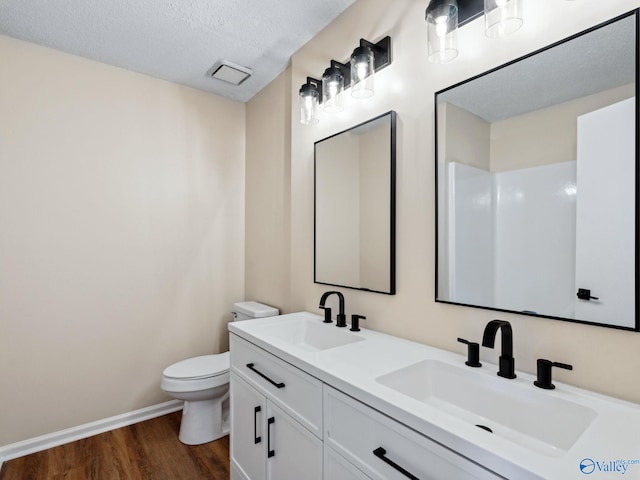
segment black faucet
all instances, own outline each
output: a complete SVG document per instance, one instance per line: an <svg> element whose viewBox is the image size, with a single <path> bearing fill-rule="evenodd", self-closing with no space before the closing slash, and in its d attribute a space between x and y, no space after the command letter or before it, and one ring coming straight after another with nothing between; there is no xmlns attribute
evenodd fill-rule
<svg viewBox="0 0 640 480"><path fill-rule="evenodd" d="M555 389L555 386L552 382L552 367L556 367L565 369L569 370L573 370L572 365L557 362L553 362L549 360L545 359L537 359L537 379L534 383L534 385L540 388L545 389Z"/></svg>
<svg viewBox="0 0 640 480"><path fill-rule="evenodd" d="M331 310L327 307L325 305L326 300L330 295L335 294L338 296L339 302L339 312L336 318L336 327L346 327L346 317L344 307L344 297L341 292L335 291L328 291L323 294L320 300L319 308L325 309L325 318L324 323L330 323ZM329 311L329 319L327 319L327 308Z"/></svg>
<svg viewBox="0 0 640 480"><path fill-rule="evenodd" d="M479 359L479 344L475 342L471 342L465 339L461 338L457 338L458 342L468 345L468 357L465 363L468 366L477 368L483 366Z"/></svg>
<svg viewBox="0 0 640 480"><path fill-rule="evenodd" d="M330 307L326 307L321 304L319 308L324 310L324 319L323 323L331 323L333 322L332 317L332 310Z"/></svg>
<svg viewBox="0 0 640 480"><path fill-rule="evenodd" d="M365 316L356 314L351 315L351 326L350 331L360 331L359 324L360 319L365 320L366 318Z"/></svg>
<svg viewBox="0 0 640 480"><path fill-rule="evenodd" d="M499 360L499 370L497 375L502 377L511 379L516 378L515 369L515 362L513 356L513 335L511 326L508 321L498 320L491 320L486 326L484 331L482 345L489 348L494 348L496 333L501 328L502 351Z"/></svg>

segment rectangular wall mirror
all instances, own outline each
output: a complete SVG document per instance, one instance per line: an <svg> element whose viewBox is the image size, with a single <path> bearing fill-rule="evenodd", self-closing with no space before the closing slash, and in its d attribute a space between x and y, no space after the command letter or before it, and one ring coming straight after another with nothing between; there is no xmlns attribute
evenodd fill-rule
<svg viewBox="0 0 640 480"><path fill-rule="evenodd" d="M436 93L436 188L437 192L436 301L639 331L638 289L638 9L540 50Z"/></svg>
<svg viewBox="0 0 640 480"><path fill-rule="evenodd" d="M396 145L396 113L392 111L317 142L314 146L315 181L314 188L314 282L318 283L387 294L395 294L395 167Z"/></svg>

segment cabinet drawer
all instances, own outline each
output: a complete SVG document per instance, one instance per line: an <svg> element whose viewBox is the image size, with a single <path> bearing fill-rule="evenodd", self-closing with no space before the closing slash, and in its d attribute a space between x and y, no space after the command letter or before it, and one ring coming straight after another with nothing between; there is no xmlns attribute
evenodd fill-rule
<svg viewBox="0 0 640 480"><path fill-rule="evenodd" d="M287 363L275 356L231 333L230 343L231 369L237 374L261 392L275 404L303 425L322 440L322 382L299 369Z"/></svg>
<svg viewBox="0 0 640 480"><path fill-rule="evenodd" d="M324 452L324 480L372 480L346 460L346 459L329 447L325 445Z"/></svg>
<svg viewBox="0 0 640 480"><path fill-rule="evenodd" d="M324 386L324 414L325 444L329 445L372 479L397 480L417 479L424 480L440 480L445 479L468 480L476 479L489 480L497 480L502 478L380 413L330 387Z"/></svg>

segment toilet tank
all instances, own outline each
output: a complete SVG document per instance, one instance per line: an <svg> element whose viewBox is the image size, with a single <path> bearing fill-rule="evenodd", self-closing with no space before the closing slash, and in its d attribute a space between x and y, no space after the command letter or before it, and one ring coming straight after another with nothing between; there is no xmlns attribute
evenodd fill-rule
<svg viewBox="0 0 640 480"><path fill-rule="evenodd" d="M234 303L233 308L234 321L246 320L251 319L275 316L279 314L279 309L260 303L252 301L246 301L244 302L240 302Z"/></svg>

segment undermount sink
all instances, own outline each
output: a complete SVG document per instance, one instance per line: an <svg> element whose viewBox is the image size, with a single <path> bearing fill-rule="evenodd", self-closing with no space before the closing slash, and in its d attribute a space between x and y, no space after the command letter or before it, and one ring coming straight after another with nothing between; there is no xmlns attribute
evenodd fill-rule
<svg viewBox="0 0 640 480"><path fill-rule="evenodd" d="M303 319L291 318L286 321L268 325L255 327L255 331L260 331L264 337L285 342L290 345L308 351L321 351L357 342L364 340L364 338L355 334L350 332L347 328L338 328L333 324L324 324L321 320L313 319Z"/></svg>
<svg viewBox="0 0 640 480"><path fill-rule="evenodd" d="M437 360L425 360L376 378L376 382L487 431L487 435L495 435L548 455L556 456L568 451L598 415L594 410L544 391L517 380L508 380L466 367L460 367Z"/></svg>

